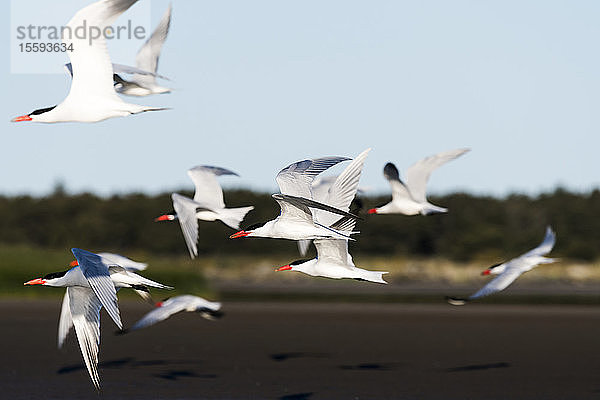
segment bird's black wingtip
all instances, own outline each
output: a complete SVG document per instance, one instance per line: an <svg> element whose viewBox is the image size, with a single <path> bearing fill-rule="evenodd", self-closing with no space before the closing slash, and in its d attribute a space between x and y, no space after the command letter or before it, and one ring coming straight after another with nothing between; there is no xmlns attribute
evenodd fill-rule
<svg viewBox="0 0 600 400"><path fill-rule="evenodd" d="M116 335L117 335L117 336L126 334L130 332L130 329L124 328L126 329L117 330L113 333Z"/></svg>

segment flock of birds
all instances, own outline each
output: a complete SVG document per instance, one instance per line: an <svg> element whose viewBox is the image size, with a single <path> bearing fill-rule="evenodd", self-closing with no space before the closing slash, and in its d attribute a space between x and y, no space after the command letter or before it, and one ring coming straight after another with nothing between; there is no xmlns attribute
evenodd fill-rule
<svg viewBox="0 0 600 400"><path fill-rule="evenodd" d="M366 149L353 159L335 156L300 160L282 169L275 177L281 192L272 195L282 212L274 219L239 230L241 222L253 206L226 208L217 176L237 174L225 168L201 165L187 171L195 186L193 199L172 193L173 211L157 217L156 221L179 221L191 259L198 256L198 220L219 221L237 231L230 239L258 237L297 240L300 253L304 256L312 241L317 251L316 258L293 261L275 271L296 271L313 276L337 279L347 278L384 284L385 271L372 271L355 266L348 249L348 241L353 241L357 222L361 218L349 209L356 195L364 163L371 149ZM122 288L134 289L144 300L153 303L148 288L169 290L174 288L143 277L138 273L148 266L113 253L94 253L73 247L74 260L70 269L28 281L24 285L40 285L66 288L59 320L58 347L62 347L68 334L73 326L89 374L95 387L99 390L98 355L100 339L100 311L103 307L119 329L124 332L148 327L180 311L194 311L209 319L219 317L221 304L191 295L177 296L155 304L155 308L128 329L123 329L116 292ZM71 121L95 122L114 117L165 109L126 103L117 93L134 96L144 96L171 91L156 83L158 63L160 52L170 27L171 11L170 5L157 27L137 54L135 67L111 63L104 37L91 41L74 37L63 37L63 42L74 49L69 55L71 62L65 66L72 77L71 89L67 97L58 105L34 111L12 120L50 123ZM426 184L433 170L465 153L469 149L456 149L429 156L408 167L404 181L393 163L386 164L382 172L391 185L392 201L382 206L368 210L369 214L425 215L448 212L445 208L434 205L427 200ZM555 233L548 226L545 237L539 246L521 256L486 269L482 274L499 275L467 299L447 297L449 304L459 305L503 290L522 274L538 265L557 261L546 257L555 244ZM106 27L138 0L100 0L78 11L67 25L73 31L85 21L88 26ZM349 161L341 174L324 178L319 175L331 167ZM129 80L123 78L124 73L133 75Z"/></svg>

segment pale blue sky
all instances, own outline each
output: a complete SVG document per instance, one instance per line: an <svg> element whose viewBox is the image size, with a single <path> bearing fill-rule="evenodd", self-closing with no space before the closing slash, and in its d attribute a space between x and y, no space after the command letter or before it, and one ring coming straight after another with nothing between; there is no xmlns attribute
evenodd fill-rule
<svg viewBox="0 0 600 400"><path fill-rule="evenodd" d="M435 171L430 182L431 193L445 193L456 190L499 195L511 192L539 193L560 185L583 192L600 186L600 157L596 154L600 144L600 55L598 51L600 3L593 1L327 1L173 1L172 27L161 57L159 72L172 78L173 94L127 99L134 103L172 107L172 110L104 121L96 124L10 124L10 118L61 102L69 89L69 80L62 74L11 74L8 58L2 74L4 93L0 100L3 116L0 194L46 194L59 179L72 191L88 190L102 194L142 191L153 193L192 186L184 171L197 164L211 164L236 170L242 177L222 179L226 186L239 186L268 191L276 191L275 173L288 164L299 159L329 155L353 156L372 146L361 183L383 193L389 190L381 171L386 161L395 162L401 173L412 163L428 154L459 147L470 147L473 151ZM91 2L70 0L59 6L40 0L18 0L47 10L48 19L65 25L76 10ZM131 42L130 54L109 42L113 62L133 63L138 44ZM152 28L161 17L169 1L139 0L151 4ZM0 50L9 55L11 30L7 29ZM10 26L9 2L4 3L5 26Z"/></svg>

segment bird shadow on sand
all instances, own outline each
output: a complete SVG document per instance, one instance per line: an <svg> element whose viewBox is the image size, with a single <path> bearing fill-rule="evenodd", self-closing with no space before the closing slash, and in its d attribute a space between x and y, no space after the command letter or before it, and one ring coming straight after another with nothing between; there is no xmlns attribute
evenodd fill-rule
<svg viewBox="0 0 600 400"><path fill-rule="evenodd" d="M157 366L164 366L169 367L185 365L193 365L198 366L203 363L199 360L137 360L131 356L126 358L104 361L99 363L99 369L130 369L145 368ZM163 372L154 375L154 376L170 380L176 380L182 377L211 378L215 378L218 376L213 374L198 374L189 369L169 369ZM57 369L57 374L66 374L86 369L85 364L75 364L66 366Z"/></svg>
<svg viewBox="0 0 600 400"><path fill-rule="evenodd" d="M311 398L314 393L315 392L306 392L304 393L298 393L286 395L279 397L278 400L307 400Z"/></svg>
<svg viewBox="0 0 600 400"><path fill-rule="evenodd" d="M510 363L504 362L499 362L497 363L479 364L462 366L443 369L442 372L460 372L477 371L490 369L507 368L511 367Z"/></svg>
<svg viewBox="0 0 600 400"><path fill-rule="evenodd" d="M332 355L327 353L309 352L286 352L284 353L278 353L270 354L269 357L274 361L279 362L286 361L290 359L305 358L328 358Z"/></svg>
<svg viewBox="0 0 600 400"><path fill-rule="evenodd" d="M382 363L362 363L350 365L342 365L338 366L339 369L346 370L369 371L385 371L398 370L402 365L401 363L391 362L384 362Z"/></svg>

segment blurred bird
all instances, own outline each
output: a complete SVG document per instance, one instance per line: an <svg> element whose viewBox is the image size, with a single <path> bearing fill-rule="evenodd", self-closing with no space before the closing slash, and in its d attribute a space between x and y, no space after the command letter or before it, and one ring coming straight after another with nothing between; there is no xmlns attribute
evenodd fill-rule
<svg viewBox="0 0 600 400"><path fill-rule="evenodd" d="M170 25L171 17L172 7L170 4L168 8L155 29L152 34L138 52L136 58L136 68L143 71L148 71L152 74L146 74L134 73L131 80L125 80L115 72L113 76L115 84L115 88L119 93L132 96L145 96L155 94L169 93L171 89L161 86L156 83L156 79L159 59L163 44L167 36Z"/></svg>
<svg viewBox="0 0 600 400"><path fill-rule="evenodd" d="M247 213L252 210L253 206L234 208L225 208L222 189L215 177L223 175L238 175L234 172L223 168L211 166L197 166L188 170L188 174L194 183L195 187L195 192L193 200L176 193L172 194L174 211L157 217L154 221L172 221L177 219L181 226L185 241L192 259L198 255L197 247L198 235L198 219L205 221L211 221L220 220L233 229L239 229L239 225Z"/></svg>
<svg viewBox="0 0 600 400"><path fill-rule="evenodd" d="M214 319L223 316L220 311L221 303L208 301L200 297L191 295L180 295L165 300L161 302L156 303L156 308L145 315L130 328L123 331L123 333L147 327L155 324L168 318L174 314L185 311L190 312L198 312L203 317L207 319Z"/></svg>
<svg viewBox="0 0 600 400"><path fill-rule="evenodd" d="M42 285L60 287L67 287L68 300L70 313L76 332L79 344L88 372L95 387L99 389L100 382L97 368L98 360L97 356L100 338L99 319L100 321L99 311L103 305L119 329L122 328L115 287L111 279L108 266L102 262L99 256L81 249L73 248L72 251L77 260L79 265L67 271L49 274L44 277L28 281L23 285Z"/></svg>
<svg viewBox="0 0 600 400"><path fill-rule="evenodd" d="M354 265L352 258L348 251L348 239L318 239L313 241L317 251L317 257L310 260L299 260L279 268L275 271L284 271L288 270L302 272L312 276L318 276L336 279L350 278L380 283L386 283L381 276L388 272L370 271L359 268ZM364 162L371 149L367 149L357 156L329 186L328 190L319 192L316 199L339 210L348 211L351 203L356 193ZM338 217L334 214L327 213L317 209L313 218L324 225L333 228L338 228L338 224L347 223L343 230L349 233L354 229L355 220L344 221L344 218L336 221ZM298 242L305 243L310 241Z"/></svg>
<svg viewBox="0 0 600 400"><path fill-rule="evenodd" d="M385 177L390 183L392 190L392 201L380 207L369 209L368 214L393 214L398 213L406 215L414 215L419 214L426 215L434 213L443 213L448 212L446 208L436 206L428 202L426 198L426 185L432 171L445 163L458 157L470 149L458 149L443 152L430 156L419 161L407 169L406 182L404 182L400 179L398 170L394 164L390 163L386 164L383 171Z"/></svg>
<svg viewBox="0 0 600 400"><path fill-rule="evenodd" d="M359 219L355 215L313 200L312 196L311 183L318 174L339 163L351 159L344 157L326 157L310 160L303 160L292 164L281 170L276 178L281 193L272 195L281 208L281 213L276 219L262 223L252 225L230 236L230 238L253 237L277 238L295 240L325 238L347 238L346 234L335 228L315 222L310 208L323 210L335 214L341 215L350 220Z"/></svg>
<svg viewBox="0 0 600 400"><path fill-rule="evenodd" d="M138 0L100 0L85 7L78 11L68 23L63 33L63 43L67 50L74 73L70 90L66 98L60 104L50 107L38 109L28 114L14 118L12 122L28 121L49 123L62 122L97 122L110 118L150 111L164 110L164 108L149 107L124 102L117 94L113 85L113 68L108 52L104 34L95 39L83 37L73 34L77 28L84 26L95 26L102 32L113 23L115 19Z"/></svg>
<svg viewBox="0 0 600 400"><path fill-rule="evenodd" d="M453 305L463 305L469 301L498 292L506 288L522 274L532 269L538 265L552 263L559 259L543 257L553 249L556 239L555 234L548 225L543 242L537 247L518 257L501 264L494 265L482 272L482 275L499 275L478 291L466 299L451 297L446 297L447 301Z"/></svg>
<svg viewBox="0 0 600 400"><path fill-rule="evenodd" d="M99 324L100 320L100 309L104 307L120 330L122 327L116 294L117 290L123 287L138 289L149 286L164 289L172 288L150 280L128 271L122 267L105 263L99 255L81 249L73 248L72 252L76 259L77 265L66 271L52 273L40 278L27 281L24 285L40 285L56 287L68 287L63 301L59 323L58 348L62 347L70 328L74 325L80 347L88 372L95 387L99 389L99 377L97 369L98 360L97 356L100 336Z"/></svg>

